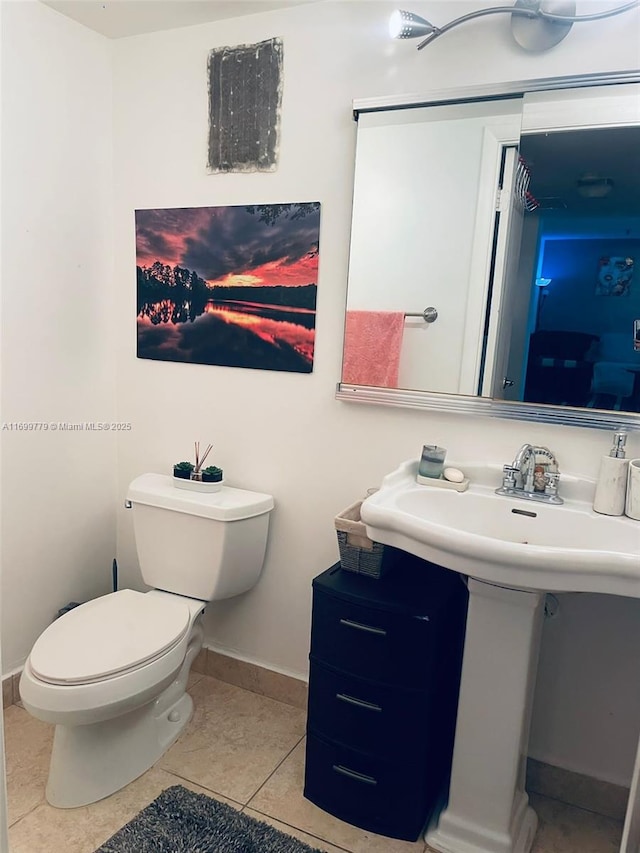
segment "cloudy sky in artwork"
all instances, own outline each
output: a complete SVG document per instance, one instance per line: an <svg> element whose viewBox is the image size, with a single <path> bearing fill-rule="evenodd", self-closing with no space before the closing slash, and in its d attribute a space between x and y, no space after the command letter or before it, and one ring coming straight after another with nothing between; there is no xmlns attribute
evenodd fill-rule
<svg viewBox="0 0 640 853"><path fill-rule="evenodd" d="M136 253L138 266L148 267L157 261L172 267L178 265L196 273L210 285L279 285L292 286L317 284L320 210L318 203L263 206L258 207L238 206L136 210Z"/></svg>

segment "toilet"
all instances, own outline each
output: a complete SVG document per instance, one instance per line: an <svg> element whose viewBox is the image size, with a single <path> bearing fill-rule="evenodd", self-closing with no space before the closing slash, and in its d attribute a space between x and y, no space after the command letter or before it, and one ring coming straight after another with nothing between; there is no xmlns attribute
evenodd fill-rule
<svg viewBox="0 0 640 853"><path fill-rule="evenodd" d="M156 474L142 474L129 485L126 505L132 509L135 540L142 576L151 591L120 590L78 606L52 623L35 642L20 679L20 695L25 708L35 717L56 725L46 795L49 804L66 809L90 804L117 791L150 768L180 735L192 715L193 703L185 688L192 662L203 645L202 615L207 602L237 596L256 585L264 562L270 513L275 503L270 495L224 486L212 493L174 488L172 477Z"/></svg>

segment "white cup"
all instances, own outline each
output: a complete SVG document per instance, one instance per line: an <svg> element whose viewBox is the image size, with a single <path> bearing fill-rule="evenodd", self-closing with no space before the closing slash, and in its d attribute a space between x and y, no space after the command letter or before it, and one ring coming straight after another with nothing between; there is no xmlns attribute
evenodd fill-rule
<svg viewBox="0 0 640 853"><path fill-rule="evenodd" d="M633 459L629 461L625 513L629 517L636 520L640 520L640 459Z"/></svg>

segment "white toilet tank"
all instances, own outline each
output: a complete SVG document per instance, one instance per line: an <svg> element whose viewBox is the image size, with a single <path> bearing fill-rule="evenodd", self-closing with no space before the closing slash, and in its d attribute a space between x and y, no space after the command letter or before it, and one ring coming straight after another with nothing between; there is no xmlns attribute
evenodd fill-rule
<svg viewBox="0 0 640 853"><path fill-rule="evenodd" d="M130 484L127 497L132 506L136 546L143 579L151 587L206 601L228 598L249 590L257 583L264 561L270 513L275 504L271 495L223 486L218 492L209 493L176 489L170 476L150 473L139 476Z"/></svg>

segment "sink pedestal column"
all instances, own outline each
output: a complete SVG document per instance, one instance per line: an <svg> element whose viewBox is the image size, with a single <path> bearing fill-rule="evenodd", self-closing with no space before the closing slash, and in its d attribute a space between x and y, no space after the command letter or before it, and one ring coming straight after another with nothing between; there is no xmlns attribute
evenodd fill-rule
<svg viewBox="0 0 640 853"><path fill-rule="evenodd" d="M544 607L544 593L508 589L469 578L469 605L451 778L448 804L428 829L425 838L429 846L442 853L529 853L537 826L537 818L524 791L529 730Z"/></svg>

